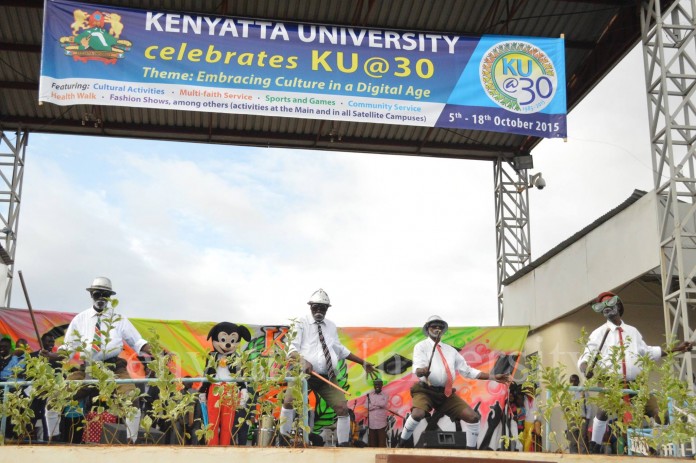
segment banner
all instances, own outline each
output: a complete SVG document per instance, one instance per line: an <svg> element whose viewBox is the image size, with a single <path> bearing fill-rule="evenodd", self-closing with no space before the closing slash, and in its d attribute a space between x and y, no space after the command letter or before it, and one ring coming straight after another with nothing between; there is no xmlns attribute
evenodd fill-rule
<svg viewBox="0 0 696 463"><path fill-rule="evenodd" d="M411 369L414 345L425 338L421 328L348 327L338 329L341 342L352 352L375 365L385 384L383 392L389 395L390 432L395 439L411 409L410 388L417 380ZM526 341L528 327L450 327L441 341L457 348L471 366L485 372L510 372L517 368L517 363ZM179 376L202 377L207 353L212 349L206 335L215 323L131 318L130 320L144 338L157 335L165 348L176 355L176 366ZM493 381L465 380L458 375L454 386L461 397L481 414L482 420L478 443L484 447L497 448L499 441L493 437L505 415L508 387ZM367 415L366 394L373 389L361 366L351 362L339 361L337 383L350 393L349 407L354 413L356 422L366 424ZM0 336L8 335L15 341L20 338L28 340L31 349L39 349L29 311L16 309L0 309ZM251 342L242 345L243 349L255 351L261 355L276 343L283 344L289 325L246 325L252 334ZM66 312L34 311L40 336L49 331L57 338L56 345L60 345L65 331L75 314ZM310 397L315 412L314 423L316 431L333 424L336 416L323 400ZM132 350L126 349L121 356L129 360L129 371L133 377L143 377L143 368ZM457 426L445 417L439 426L444 429Z"/></svg>
<svg viewBox="0 0 696 463"><path fill-rule="evenodd" d="M466 37L447 34L294 23L152 10L140 10L60 0L45 1L39 101L63 105L87 104L211 112L493 131L545 137L566 137L565 57L563 39L502 36Z"/></svg>

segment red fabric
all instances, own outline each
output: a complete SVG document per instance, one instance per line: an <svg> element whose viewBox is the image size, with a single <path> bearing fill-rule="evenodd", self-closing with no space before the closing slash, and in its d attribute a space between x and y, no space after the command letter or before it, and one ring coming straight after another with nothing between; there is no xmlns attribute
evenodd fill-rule
<svg viewBox="0 0 696 463"><path fill-rule="evenodd" d="M231 441L233 424L235 416L236 404L236 388L232 385L228 383L211 385L208 394L207 404L209 429L213 429L213 434L207 445L209 446L230 445ZM222 389L222 401L220 395L214 394L214 389ZM234 403L227 403L230 397L234 398Z"/></svg>
<svg viewBox="0 0 696 463"><path fill-rule="evenodd" d="M85 429L83 435L83 442L88 443L100 443L103 429L103 423L117 423L117 417L107 412L99 413L91 411L85 417Z"/></svg>
<svg viewBox="0 0 696 463"><path fill-rule="evenodd" d="M32 351L39 349L39 344L35 332L31 318L28 311L23 309L6 309L0 309L0 333L7 334L14 340L21 338L26 338ZM40 334L46 333L55 327L63 326L66 328L76 313L34 310L35 318L38 330ZM59 340L56 340L56 345L60 345Z"/></svg>
<svg viewBox="0 0 696 463"><path fill-rule="evenodd" d="M452 395L453 384L454 382L454 378L447 362L439 344L436 345L439 354L440 354L442 361L444 365L447 377L445 384L445 396L448 397Z"/></svg>
<svg viewBox="0 0 696 463"><path fill-rule="evenodd" d="M596 301L597 303L602 302L602 301L605 297L609 297L610 298L615 296L617 295L611 292L602 292L597 296Z"/></svg>
<svg viewBox="0 0 696 463"><path fill-rule="evenodd" d="M620 326L617 329L619 336L620 345L622 356L622 370L624 381L625 385L626 384L627 372L627 368L625 358L624 345L623 338L622 334L623 330Z"/></svg>

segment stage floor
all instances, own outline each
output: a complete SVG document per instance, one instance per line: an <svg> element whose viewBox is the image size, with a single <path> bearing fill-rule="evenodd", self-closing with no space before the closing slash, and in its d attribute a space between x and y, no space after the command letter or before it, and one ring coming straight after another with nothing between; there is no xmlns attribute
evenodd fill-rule
<svg viewBox="0 0 696 463"><path fill-rule="evenodd" d="M579 455L543 453L495 452L443 449L388 449L366 448L310 448L304 449L241 447L214 447L140 446L90 445L67 446L55 445L20 446L8 445L0 448L1 462L29 462L74 463L78 461L96 461L103 463L218 463L223 459L227 461L240 461L258 463L303 463L445 463L468 462L476 463L501 462L589 462L606 463L608 455ZM611 463L617 463L640 460L640 457L610 456ZM660 462L683 461L685 459L658 458Z"/></svg>

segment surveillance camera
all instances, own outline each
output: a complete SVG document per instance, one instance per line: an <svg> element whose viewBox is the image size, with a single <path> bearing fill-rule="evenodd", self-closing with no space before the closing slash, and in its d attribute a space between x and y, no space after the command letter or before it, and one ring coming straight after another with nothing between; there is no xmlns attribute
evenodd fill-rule
<svg viewBox="0 0 696 463"><path fill-rule="evenodd" d="M546 182L540 174L539 177L535 180L534 184L537 189L542 190L546 187Z"/></svg>

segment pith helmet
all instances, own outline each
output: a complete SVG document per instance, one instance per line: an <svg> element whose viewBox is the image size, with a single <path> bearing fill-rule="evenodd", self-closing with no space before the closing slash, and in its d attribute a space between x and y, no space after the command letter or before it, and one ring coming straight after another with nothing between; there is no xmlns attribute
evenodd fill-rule
<svg viewBox="0 0 696 463"><path fill-rule="evenodd" d="M112 289L112 284L110 279L106 277L96 277L93 281L91 286L85 289L90 292L99 290L100 291L108 291L113 295L117 293Z"/></svg>
<svg viewBox="0 0 696 463"><path fill-rule="evenodd" d="M427 337L428 335L428 328L430 324L437 321L438 322L442 323L444 326L444 330L443 328L442 334L446 333L448 329L448 323L442 319L443 318L437 315L432 315L434 316L430 316L426 322L423 327L423 332Z"/></svg>
<svg viewBox="0 0 696 463"><path fill-rule="evenodd" d="M331 307L330 300L326 292L322 289L319 289L313 293L308 302L309 305L314 304L324 304Z"/></svg>

